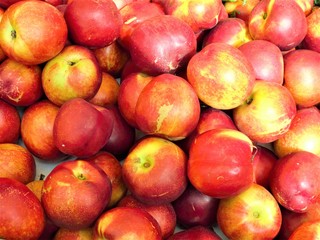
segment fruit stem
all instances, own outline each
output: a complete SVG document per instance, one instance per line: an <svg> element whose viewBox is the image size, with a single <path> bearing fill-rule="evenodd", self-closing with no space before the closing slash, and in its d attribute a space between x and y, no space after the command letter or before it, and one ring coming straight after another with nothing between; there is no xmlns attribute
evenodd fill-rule
<svg viewBox="0 0 320 240"><path fill-rule="evenodd" d="M81 180L85 180L86 179L84 175L81 173L78 175L78 179Z"/></svg>

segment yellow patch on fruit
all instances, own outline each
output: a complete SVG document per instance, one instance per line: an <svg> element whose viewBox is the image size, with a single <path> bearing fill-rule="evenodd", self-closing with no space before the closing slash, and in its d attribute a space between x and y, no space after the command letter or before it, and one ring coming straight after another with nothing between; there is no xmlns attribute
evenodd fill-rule
<svg viewBox="0 0 320 240"><path fill-rule="evenodd" d="M159 108L158 112L158 116L157 120L156 131L154 132L158 133L156 132L161 132L162 125L165 120L169 115L171 110L173 109L174 105L170 104L166 104L168 105L163 105Z"/></svg>
<svg viewBox="0 0 320 240"><path fill-rule="evenodd" d="M222 136L231 137L235 139L239 139L243 141L248 143L250 147L252 153L253 149L253 144L249 137L241 132L236 130L230 129L223 129L223 131L219 131L217 134L219 137L219 135Z"/></svg>

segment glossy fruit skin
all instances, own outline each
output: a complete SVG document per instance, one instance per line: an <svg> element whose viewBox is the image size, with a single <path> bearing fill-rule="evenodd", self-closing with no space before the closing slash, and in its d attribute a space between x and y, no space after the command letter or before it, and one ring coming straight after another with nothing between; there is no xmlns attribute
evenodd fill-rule
<svg viewBox="0 0 320 240"><path fill-rule="evenodd" d="M307 211L312 204L314 204L320 194L320 178L319 174L320 168L320 158L316 155L312 153L304 151L298 151L287 155L279 159L276 163L270 176L270 188L273 195L282 206L294 212L303 213Z"/></svg>
<svg viewBox="0 0 320 240"><path fill-rule="evenodd" d="M1 238L8 239L37 239L41 234L45 226L45 215L44 211L40 202L34 193L24 184L18 181L11 178L0 178L0 208L1 212L0 219L0 234Z"/></svg>
<svg viewBox="0 0 320 240"><path fill-rule="evenodd" d="M196 137L190 147L188 165L188 177L192 185L201 192L212 197L219 198L224 198L234 196L250 186L253 181L253 167L251 159L252 157L252 142L247 136L237 130L229 129L214 129L205 132Z"/></svg>
<svg viewBox="0 0 320 240"><path fill-rule="evenodd" d="M75 44L81 45L90 48L98 48L105 47L113 43L120 35L120 31L122 24L122 19L120 14L114 2L110 0L101 0L97 1L89 0L72 0L67 6L64 13L64 17L66 21L70 38Z"/></svg>

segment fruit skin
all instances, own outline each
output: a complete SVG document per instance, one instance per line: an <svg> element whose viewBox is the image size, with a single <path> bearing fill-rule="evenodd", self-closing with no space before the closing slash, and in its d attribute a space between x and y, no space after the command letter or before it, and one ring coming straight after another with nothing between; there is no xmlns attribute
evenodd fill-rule
<svg viewBox="0 0 320 240"><path fill-rule="evenodd" d="M17 108L6 102L2 100L0 100L0 143L17 143L20 136L21 119Z"/></svg>
<svg viewBox="0 0 320 240"><path fill-rule="evenodd" d="M193 31L197 34L201 33L203 31L214 28L218 22L218 19L222 5L220 1L210 0L205 1L183 0L165 0L161 2L166 14L171 15L187 23L191 27Z"/></svg>
<svg viewBox="0 0 320 240"><path fill-rule="evenodd" d="M9 178L14 179L24 184L27 184L35 179L36 171L36 163L34 158L32 154L25 148L21 146L16 143L0 143L0 177L5 178Z"/></svg>
<svg viewBox="0 0 320 240"><path fill-rule="evenodd" d="M107 73L111 75L116 78L120 77L120 76L125 65L129 59L130 57L128 51L122 47L118 41L116 41L111 44L105 47L92 49L93 52L97 59L99 65L102 71Z"/></svg>
<svg viewBox="0 0 320 240"><path fill-rule="evenodd" d="M8 57L26 65L37 65L45 62L57 55L64 47L67 39L68 29L64 18L61 12L55 7L43 1L19 1L8 8L3 15L0 27L0 44L2 49Z"/></svg>
<svg viewBox="0 0 320 240"><path fill-rule="evenodd" d="M240 50L226 43L212 43L203 48L191 58L187 66L187 79L195 90L200 100L205 104L211 107L222 110L227 110L232 109L242 104L242 103L251 93L255 79L255 75L254 70L249 61Z"/></svg>
<svg viewBox="0 0 320 240"><path fill-rule="evenodd" d="M320 83L320 79L318 77L320 74L320 69L317 63L320 61L320 53L312 50L306 49L298 49L290 52L284 55L284 86L289 90L298 106L303 108L310 107L317 105L320 101L320 91L319 87Z"/></svg>
<svg viewBox="0 0 320 240"><path fill-rule="evenodd" d="M178 226L183 227L181 228L188 229L200 225L206 227L212 227L216 222L216 215L219 202L219 199L211 197L200 192L196 189L189 183L186 189L179 198L172 202L173 207L176 213Z"/></svg>
<svg viewBox="0 0 320 240"><path fill-rule="evenodd" d="M320 18L320 9L318 5L317 7L313 7L311 12L310 13L307 17L307 32L305 37L301 44L302 48L312 50L320 53L320 49L319 44L320 42L319 31L317 28Z"/></svg>
<svg viewBox="0 0 320 240"><path fill-rule="evenodd" d="M279 83L282 85L284 80L284 62L283 55L280 49L276 45L269 41L265 40L252 40L245 43L240 46L239 49L248 59L252 65L254 69L255 73L255 78L261 80Z"/></svg>
<svg viewBox="0 0 320 240"><path fill-rule="evenodd" d="M224 198L236 195L250 186L253 181L253 170L252 157L253 145L251 141L246 135L239 131L231 129L211 129L197 136L192 143L190 147L187 172L189 180L196 189L206 195L216 198Z"/></svg>
<svg viewBox="0 0 320 240"><path fill-rule="evenodd" d="M97 166L84 160L72 160L60 163L51 171L44 181L41 198L43 207L48 217L56 226L76 230L91 226L104 210L109 202L111 197L111 183L105 172Z"/></svg>
<svg viewBox="0 0 320 240"><path fill-rule="evenodd" d="M158 137L150 136L143 138L135 144L127 156L124 160L122 169L123 178L130 192L140 201L149 204L162 204L171 202L179 197L185 189L187 185L187 176L186 172L187 166L187 155L174 143L168 140Z"/></svg>
<svg viewBox="0 0 320 240"><path fill-rule="evenodd" d="M140 72L135 72L137 73L132 73L127 76L122 78L119 90L118 101L118 107L121 114L128 124L136 129L138 127L136 122L135 111L136 105L140 94L143 89L153 78L153 77L147 74Z"/></svg>
<svg viewBox="0 0 320 240"><path fill-rule="evenodd" d="M45 224L45 218L44 211L40 202L33 192L24 184L14 179L10 178L0 178L0 209L1 213L0 218L0 234L1 238L8 239L28 239L32 239L36 240L41 234L44 228Z"/></svg>
<svg viewBox="0 0 320 240"><path fill-rule="evenodd" d="M144 72L151 75L157 75L163 73L173 73L185 66L191 57L196 51L197 43L196 36L190 26L181 20L170 15L160 15L147 19L138 25L131 34L130 38L130 42L128 50L130 53L131 58L136 65Z"/></svg>
<svg viewBox="0 0 320 240"><path fill-rule="evenodd" d="M179 232L174 233L173 235L168 238L168 240L184 240L189 239L208 240L222 240L222 238L214 232L214 230L210 228L207 228L203 226L195 226L188 229L183 230Z"/></svg>
<svg viewBox="0 0 320 240"><path fill-rule="evenodd" d="M136 136L136 129L129 124L123 117L120 112L119 109L118 105L114 105L116 106L107 107L114 119L113 123L114 121L112 132L107 142L106 143L102 148L102 150L108 151L110 153L116 156L117 158L122 159L126 156L130 149L134 144Z"/></svg>
<svg viewBox="0 0 320 240"><path fill-rule="evenodd" d="M60 53L45 64L42 71L42 84L45 95L50 101L59 106L60 106L67 101L76 98L82 98L86 100L92 99L99 89L102 81L102 73L97 60L93 52L87 48L79 45L68 45Z"/></svg>
<svg viewBox="0 0 320 240"><path fill-rule="evenodd" d="M119 11L123 20L123 24L120 31L120 35L118 39L118 43L126 49L129 49L130 40L131 34L138 25L142 22L146 20L155 16L161 15L165 15L164 10L159 4L149 1L151 2L137 1L132 1L132 2L123 7L120 11Z"/></svg>
<svg viewBox="0 0 320 240"><path fill-rule="evenodd" d="M43 99L33 104L24 110L21 121L21 138L23 142L26 147L33 155L37 157L43 161L57 161L66 158L66 154L62 153L56 146L53 139L53 128L54 122L60 108L54 104L47 99Z"/></svg>
<svg viewBox="0 0 320 240"><path fill-rule="evenodd" d="M282 157L293 152L302 151L307 151L317 155L320 158L320 138L319 134L320 128L320 113L318 108L314 107L309 108L299 109L296 114L291 123L289 130L281 137L273 143L273 148L275 153L278 157Z"/></svg>
<svg viewBox="0 0 320 240"><path fill-rule="evenodd" d="M277 201L269 191L260 185L253 183L250 187L237 195L230 198L220 200L217 215L218 225L222 231L230 240L235 239L239 240L242 239L274 239L280 230L282 219L280 208Z"/></svg>
<svg viewBox="0 0 320 240"><path fill-rule="evenodd" d="M264 146L256 145L255 148L253 160L254 178L254 182L264 187L269 190L269 186L270 176L274 166L278 158L271 149Z"/></svg>
<svg viewBox="0 0 320 240"><path fill-rule="evenodd" d="M115 207L103 213L96 221L94 227L93 240L104 239L108 238L117 239L122 239L143 240L162 240L161 231L158 223L149 213L142 209L134 207Z"/></svg>
<svg viewBox="0 0 320 240"><path fill-rule="evenodd" d="M320 204L319 197L316 202L310 206L308 211L304 213L297 213L282 207L281 209L282 217L282 223L280 231L277 237L277 239L285 240L289 238L289 237L297 227L306 222L313 221L319 221L320 219Z"/></svg>
<svg viewBox="0 0 320 240"><path fill-rule="evenodd" d="M264 0L259 2L258 2L250 14L248 22L249 31L253 39L268 40L276 45L283 51L291 50L298 46L302 41L306 35L307 31L307 22L305 14L301 7L300 7L296 1L286 0L277 0L273 1L269 0ZM284 22L287 24L280 24Z"/></svg>
<svg viewBox="0 0 320 240"><path fill-rule="evenodd" d="M99 152L106 143L111 135L113 128L114 120L109 110L105 108L94 105L81 98L75 98L68 101L61 106L56 116L53 127L53 138L55 146L62 152L68 155L72 155L78 157L88 157Z"/></svg>
<svg viewBox="0 0 320 240"><path fill-rule="evenodd" d="M314 221L306 222L301 225L290 235L289 240L293 240L306 239L316 239L320 237L320 220L316 220L318 221Z"/></svg>
<svg viewBox="0 0 320 240"><path fill-rule="evenodd" d="M20 107L25 107L31 105L40 99L43 95L43 89L41 83L41 66L35 65L29 66L16 61L10 58L8 58L2 62L0 66L0 79L1 83L0 94L0 98L14 106Z"/></svg>
<svg viewBox="0 0 320 240"><path fill-rule="evenodd" d="M202 43L202 47L204 47L211 43L218 42L226 43L237 48L246 43L252 41L252 39L249 32L248 27L245 21L239 18L225 18L227 19L220 20L215 27L209 30L209 32L204 35L204 38Z"/></svg>
<svg viewBox="0 0 320 240"><path fill-rule="evenodd" d="M316 202L318 197L320 194L320 189L319 185L320 181L320 177L318 173L320 169L320 157L312 153L304 151L298 151L300 152L295 152L278 159L270 176L270 188L273 195L282 206L294 212L301 213L307 212L310 206Z"/></svg>
<svg viewBox="0 0 320 240"><path fill-rule="evenodd" d="M278 139L288 131L292 120L296 113L296 104L289 90L282 85L277 83L260 80L256 80L252 91L247 99L242 104L233 110L233 117L235 124L239 130L248 136L253 141L259 143L270 143Z"/></svg>
<svg viewBox="0 0 320 240"><path fill-rule="evenodd" d="M107 175L108 176L111 183L112 191L111 198L107 206L108 209L113 207L125 196L127 192L127 188L123 180L122 173L122 166L120 161L113 155L109 152L105 151L101 150L103 151L100 151L96 154L88 158L84 159L85 160L94 164L101 168Z"/></svg>
<svg viewBox="0 0 320 240"><path fill-rule="evenodd" d="M195 128L200 116L200 105L199 100L192 86L184 79L173 74L165 73L155 77L143 88L137 100L135 111L135 121L139 130L146 134L160 136L172 140L179 140L188 136Z"/></svg>
<svg viewBox="0 0 320 240"><path fill-rule="evenodd" d="M225 111L208 107L202 107L201 110L200 117L196 127L186 138L179 141L178 140L178 144L185 152L189 152L190 146L195 137L200 134L208 130L219 128L227 128L231 129L238 130L234 123L232 119Z"/></svg>
<svg viewBox="0 0 320 240"><path fill-rule="evenodd" d="M87 227L89 228L86 228L78 230L73 230L65 228L59 228L55 235L54 236L53 240L68 240L72 239L75 240L79 240L92 239L93 237L93 231L92 227Z"/></svg>
<svg viewBox="0 0 320 240"><path fill-rule="evenodd" d="M91 48L98 48L107 46L113 43L120 35L120 31L122 24L122 18L115 4L112 0L101 0L97 1L91 0L72 0L67 6L64 13L64 17L68 27L68 31L71 41L78 45L85 46Z"/></svg>
<svg viewBox="0 0 320 240"><path fill-rule="evenodd" d="M171 203L152 205L150 205L143 203L135 198L132 194L128 194L123 198L120 201L117 206L120 207L135 207L140 208L148 212L158 223L160 227L163 240L164 239L166 239L174 233L176 225L176 214L174 209Z"/></svg>

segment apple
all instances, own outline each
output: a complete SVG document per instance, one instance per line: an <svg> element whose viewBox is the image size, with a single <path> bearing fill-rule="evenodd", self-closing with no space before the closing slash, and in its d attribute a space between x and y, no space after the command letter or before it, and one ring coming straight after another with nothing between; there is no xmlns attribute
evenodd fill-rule
<svg viewBox="0 0 320 240"><path fill-rule="evenodd" d="M136 26L130 36L130 42L128 50L133 61L142 71L148 74L153 75L164 73L173 73L177 71L177 69L184 67L192 56L196 53L197 43L196 36L191 27L183 21L171 15L159 15L145 20Z"/></svg>
<svg viewBox="0 0 320 240"><path fill-rule="evenodd" d="M69 239L77 240L92 239L93 237L93 228L91 227L87 227L89 228L78 229L80 230L75 230L64 228L59 228L58 230L54 236L53 240L71 240Z"/></svg>
<svg viewBox="0 0 320 240"><path fill-rule="evenodd" d="M137 100L135 108L135 121L139 130L148 135L155 135L164 137L173 140L179 140L188 136L195 128L200 116L200 104L196 93L190 84L184 78L168 73L164 73L153 78L141 91Z"/></svg>
<svg viewBox="0 0 320 240"><path fill-rule="evenodd" d="M280 230L282 219L281 211L277 201L271 193L265 188L260 185L253 183L250 187L237 195L226 199L221 199L218 207L217 216L218 225L223 233L230 239L274 239Z"/></svg>
<svg viewBox="0 0 320 240"><path fill-rule="evenodd" d="M97 153L107 142L112 133L114 122L113 116L107 108L99 107L92 104L81 98L75 98L66 102L60 107L53 124L53 140L56 147L62 152L68 155L72 155L78 157L88 157Z"/></svg>
<svg viewBox="0 0 320 240"><path fill-rule="evenodd" d="M318 108L314 107L308 107L310 108L298 109L296 114L291 123L289 130L281 137L273 143L274 152L278 157L282 157L293 152L302 151L307 151L315 154L320 158L320 138L319 134L320 128L320 112Z"/></svg>
<svg viewBox="0 0 320 240"><path fill-rule="evenodd" d="M135 198L132 194L128 194L123 198L120 201L117 206L120 207L134 207L142 209L148 212L158 223L159 224L162 236L163 239L167 239L169 237L174 233L176 225L176 214L174 209L171 203L160 204L154 205L149 205L142 202Z"/></svg>
<svg viewBox="0 0 320 240"><path fill-rule="evenodd" d="M256 145L255 148L256 148L254 154L253 159L254 181L256 183L264 187L269 190L269 181L271 173L273 170L273 168L276 163L278 159L278 158L271 149L270 149L265 146Z"/></svg>
<svg viewBox="0 0 320 240"><path fill-rule="evenodd" d="M57 226L61 228L66 228L75 230L90 227L96 220L104 210L109 202L111 197L111 184L109 178L103 170L97 166L84 160L73 160L62 162L53 168L44 181L41 199L44 210L49 219Z"/></svg>
<svg viewBox="0 0 320 240"><path fill-rule="evenodd" d="M316 220L318 221L314 221L306 222L301 225L290 235L289 240L309 239L316 239L320 237L320 220Z"/></svg>
<svg viewBox="0 0 320 240"><path fill-rule="evenodd" d="M282 207L281 209L282 215L282 223L280 231L277 237L277 239L287 240L296 228L300 226L302 224L306 222L312 221L316 221L320 220L320 210L319 205L320 203L318 198L317 200L314 204L310 205L310 207L308 211L304 213L297 213Z"/></svg>
<svg viewBox="0 0 320 240"><path fill-rule="evenodd" d="M11 178L16 180L24 184L27 184L35 179L36 169L36 163L34 158L32 154L25 148L17 144L13 143L0 143L0 178Z"/></svg>
<svg viewBox="0 0 320 240"><path fill-rule="evenodd" d="M21 119L19 113L18 108L0 99L0 143L18 143L20 136Z"/></svg>
<svg viewBox="0 0 320 240"><path fill-rule="evenodd" d="M184 229L188 229L192 227L198 226L200 225L206 227L213 227L216 222L217 211L218 205L220 200L209 196L204 194L196 189L189 183L186 189L179 198L172 202L173 207L176 214L177 220L177 224Z"/></svg>
<svg viewBox="0 0 320 240"><path fill-rule="evenodd" d="M0 213L1 211L0 220L0 237L4 239L38 239L44 229L45 223L45 217L43 208L40 202L30 189L24 184L12 178L2 178L1 176L0 181Z"/></svg>
<svg viewBox="0 0 320 240"><path fill-rule="evenodd" d="M104 239L110 238L113 239L119 239L142 240L162 240L161 230L159 225L155 219L146 211L140 208L132 207L115 207L105 212L97 219L93 228L93 240Z"/></svg>
<svg viewBox="0 0 320 240"><path fill-rule="evenodd" d="M23 64L30 65L35 65L43 63L54 57L64 48L67 38L68 31L65 19L60 11L55 7L50 4L43 1L19 1L14 4L10 5L3 15L0 25L0 45L2 49L8 57Z"/></svg>
<svg viewBox="0 0 320 240"><path fill-rule="evenodd" d="M190 59L187 68L187 79L195 90L200 100L205 104L211 107L222 110L227 110L232 109L242 104L243 101L250 95L254 85L255 77L254 69L247 58L245 56L240 50L226 43L212 43L203 48Z"/></svg>
<svg viewBox="0 0 320 240"><path fill-rule="evenodd" d="M222 240L222 239L213 229L202 226L196 226L183 230L179 231L175 233L168 238L168 240L184 240L188 239L207 240Z"/></svg>
<svg viewBox="0 0 320 240"><path fill-rule="evenodd" d="M108 152L104 150L100 151L96 154L88 158L84 159L85 160L91 163L95 164L99 167L106 173L110 180L112 189L111 198L107 206L107 208L111 208L115 206L126 194L127 192L127 188L123 180L122 173L122 166L120 162L115 156Z"/></svg>
<svg viewBox="0 0 320 240"><path fill-rule="evenodd" d="M285 134L289 129L292 120L296 113L296 105L292 95L286 87L277 83L268 81L256 80L254 84L254 87L251 93L245 101L239 106L233 110L233 119L238 129L249 137L253 142L264 143L270 143L276 140Z"/></svg>
<svg viewBox="0 0 320 240"><path fill-rule="evenodd" d="M233 46L237 48L241 46L243 44L252 41L251 35L250 35L248 27L245 21L239 18L225 18L227 19L220 20L215 27L211 28L208 33L205 34L202 46L203 47L211 43L217 43L219 42L226 43Z"/></svg>
<svg viewBox="0 0 320 240"><path fill-rule="evenodd" d="M239 18L243 20L247 23L248 23L249 17L252 10L257 4L261 0L240 0L232 1L234 0L230 1L226 1L224 4L226 11L228 14L228 16L233 17Z"/></svg>
<svg viewBox="0 0 320 240"><path fill-rule="evenodd" d="M298 151L300 152L295 152L278 159L270 176L270 188L273 195L282 206L292 211L300 213L306 212L309 210L309 206L315 202L320 193L320 186L319 188L320 178L318 171L320 168L320 157L312 153L304 151Z"/></svg>
<svg viewBox="0 0 320 240"><path fill-rule="evenodd" d="M219 128L225 128L237 130L237 128L234 123L232 119L225 111L208 107L202 107L201 110L200 117L197 125L193 132L190 134L184 139L178 142L179 146L183 148L184 151L189 152L190 146L195 137L200 134L208 130Z"/></svg>
<svg viewBox="0 0 320 240"><path fill-rule="evenodd" d="M314 106L320 102L320 90L318 86L320 85L320 80L318 77L320 73L320 69L316 63L320 60L320 53L312 50L306 49L297 49L290 52L284 55L284 86L289 90L293 97L297 105L301 107L309 107Z"/></svg>
<svg viewBox="0 0 320 240"><path fill-rule="evenodd" d="M253 183L253 168L252 159L253 143L247 136L238 130L228 129L212 129L201 134L196 137L190 146L187 170L188 178L193 186L199 191L204 194L216 198L224 198L236 195L248 188Z"/></svg>
<svg viewBox="0 0 320 240"><path fill-rule="evenodd" d="M121 82L118 95L118 107L121 114L128 124L135 128L138 127L136 122L135 115L135 110L138 99L141 92L146 85L151 81L153 77L147 74L140 72L135 72L137 73L132 73L122 79Z"/></svg>
<svg viewBox="0 0 320 240"><path fill-rule="evenodd" d="M41 81L41 68L37 65L29 66L21 63L9 58L8 58L0 64L0 79L1 83L0 94L0 98L11 104L15 106L20 106L24 107L32 104L39 100L43 95L43 91Z"/></svg>
<svg viewBox="0 0 320 240"><path fill-rule="evenodd" d="M56 161L61 160L67 157L67 155L61 152L56 146L54 142L53 135L53 128L55 120L59 110L59 107L55 105L47 99L43 99L33 104L25 109L21 118L21 139L23 143L30 152L35 156L41 160L46 161Z"/></svg>
<svg viewBox="0 0 320 240"><path fill-rule="evenodd" d="M136 143L123 161L123 166L122 170L123 178L129 191L140 201L149 204L162 204L174 201L176 199L181 195L186 188L187 184L187 156L180 147L173 142L163 138L151 136L146 136Z"/></svg>
<svg viewBox="0 0 320 240"><path fill-rule="evenodd" d="M240 51L243 52L252 65L254 69L255 73L255 78L261 80L274 82L278 83L282 85L284 81L284 62L283 55L281 51L278 46L271 42L266 40L253 40L243 44L239 48Z"/></svg>
<svg viewBox="0 0 320 240"><path fill-rule="evenodd" d="M312 10L308 16L306 17L307 21L307 31L306 35L301 44L303 48L311 50L318 52L320 52L319 41L320 43L320 37L318 33L317 27L320 20L320 10L319 6L315 6L317 7L312 8Z"/></svg>
<svg viewBox="0 0 320 240"><path fill-rule="evenodd" d="M111 74L104 72L102 72L102 78L100 86L98 90L94 96L88 100L90 103L104 107L112 106L117 104L119 89L120 88L119 83Z"/></svg>
<svg viewBox="0 0 320 240"><path fill-rule="evenodd" d="M60 106L66 101L76 97L88 100L93 97L99 90L102 80L102 73L96 58L92 51L85 47L77 45L68 45L59 54L45 64L42 71L42 84L44 92L47 98L55 104Z"/></svg>
<svg viewBox="0 0 320 240"><path fill-rule="evenodd" d="M263 40L267 40L275 44L283 51L291 50L300 44L306 35L307 31L307 20L304 12L297 1L285 0L277 0L273 1L269 0L260 0L252 10L249 16L248 23L249 31L253 39Z"/></svg>
<svg viewBox="0 0 320 240"><path fill-rule="evenodd" d="M117 158L122 159L126 156L130 149L133 145L135 141L136 137L136 129L129 124L128 123L120 113L118 105L114 105L116 106L107 107L114 119L113 123L114 122L111 135L110 136L106 143L102 148L104 150L116 156Z"/></svg>
<svg viewBox="0 0 320 240"><path fill-rule="evenodd" d="M196 33L206 30L214 28L218 22L218 18L222 4L222 2L213 0L202 1L186 0L164 0L162 4L164 8L165 14L173 16L187 23L192 29Z"/></svg>
<svg viewBox="0 0 320 240"><path fill-rule="evenodd" d="M145 20L153 17L165 14L163 9L161 5L157 3L151 2L137 1L133 1L125 6L119 10L121 16L123 20L123 24L120 31L120 35L118 41L125 49L129 49L130 40L132 32L136 27L138 25Z"/></svg>
<svg viewBox="0 0 320 240"><path fill-rule="evenodd" d="M92 50L95 56L102 71L107 73L111 75L116 78L120 76L123 69L130 57L128 51L122 47L118 41L114 41L114 42L107 46L101 48L97 48L93 49Z"/></svg>
<svg viewBox="0 0 320 240"><path fill-rule="evenodd" d="M122 24L122 19L115 3L111 0L102 0L98 1L92 0L72 0L67 6L64 12L64 16L68 29L71 42L80 45L91 48L99 48L107 46L111 44L119 37Z"/></svg>

